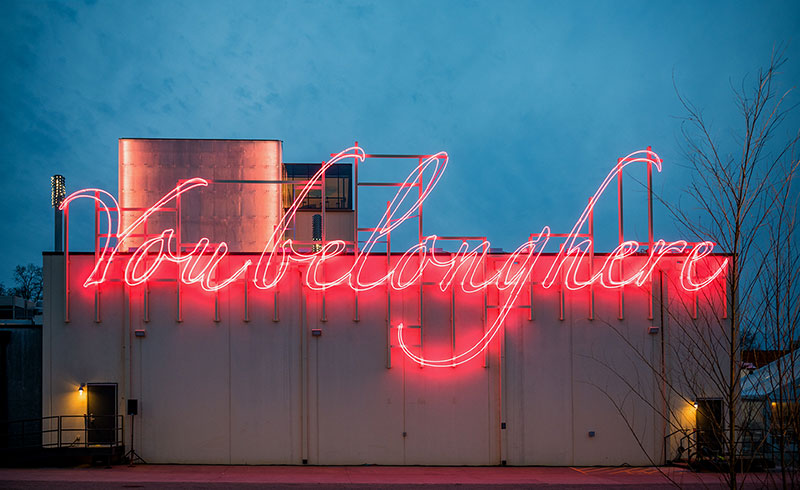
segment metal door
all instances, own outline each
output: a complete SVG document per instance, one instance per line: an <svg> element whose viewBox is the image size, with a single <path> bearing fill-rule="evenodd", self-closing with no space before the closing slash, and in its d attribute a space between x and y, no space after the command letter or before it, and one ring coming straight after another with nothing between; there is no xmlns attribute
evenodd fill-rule
<svg viewBox="0 0 800 490"><path fill-rule="evenodd" d="M87 419L86 423L88 444L113 444L116 440L115 433L116 429L117 401L117 383L87 384Z"/></svg>

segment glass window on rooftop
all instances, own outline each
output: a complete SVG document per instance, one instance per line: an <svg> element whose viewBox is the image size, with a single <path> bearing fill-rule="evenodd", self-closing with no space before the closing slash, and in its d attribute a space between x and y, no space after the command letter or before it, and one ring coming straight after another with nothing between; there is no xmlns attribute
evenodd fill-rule
<svg viewBox="0 0 800 490"><path fill-rule="evenodd" d="M326 171L325 178L325 202L326 210L352 210L351 192L352 172L352 164L335 164ZM284 167L284 180L299 182L295 185L283 185L283 202L284 208L290 207L303 187L303 183L309 181L320 168L321 164L287 163ZM316 189L311 189L306 197L301 203L300 210L321 210L321 191L318 186Z"/></svg>

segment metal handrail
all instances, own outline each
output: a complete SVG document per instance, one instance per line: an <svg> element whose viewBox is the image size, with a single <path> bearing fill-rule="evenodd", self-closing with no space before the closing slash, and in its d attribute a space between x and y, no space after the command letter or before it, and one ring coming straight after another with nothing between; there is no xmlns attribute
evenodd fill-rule
<svg viewBox="0 0 800 490"><path fill-rule="evenodd" d="M24 419L0 421L0 433L5 440L0 445L0 449L16 449L38 447L50 448L75 447L107 447L122 446L124 439L124 415L92 415L93 420L114 419L113 427L90 427L89 420L90 415L83 415L61 415ZM112 431L114 436L110 442L89 441L89 435ZM64 435L77 433L83 433L83 438L81 442L76 439L69 443L64 442ZM39 424L38 430L26 430L35 423ZM69 422L76 420L82 420L82 424L74 424ZM35 438L37 443L27 442ZM50 438L49 434L57 434Z"/></svg>
<svg viewBox="0 0 800 490"><path fill-rule="evenodd" d="M736 459L742 460L762 458L771 462L775 462L779 459L781 451L777 439L784 438L784 451L784 457L797 462L800 457L800 443L796 434L790 433L785 434L766 429L756 429L737 427L737 433L740 434L736 442ZM684 452L686 453L685 461L689 463L700 460L708 459L712 456L701 454L701 445L698 441L698 435L705 433L713 433L719 431L698 429L679 429L666 436L668 440L679 433L683 433L678 442L679 447L683 449L673 461L677 461ZM727 447L724 443L720 445L723 453L718 455L724 457ZM789 439L788 444L785 439Z"/></svg>

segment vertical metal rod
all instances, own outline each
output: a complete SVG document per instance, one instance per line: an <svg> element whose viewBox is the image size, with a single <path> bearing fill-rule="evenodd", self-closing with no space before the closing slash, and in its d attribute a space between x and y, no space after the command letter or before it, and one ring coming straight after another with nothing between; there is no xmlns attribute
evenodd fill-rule
<svg viewBox="0 0 800 490"><path fill-rule="evenodd" d="M484 336L486 332L486 328L488 313L488 299L486 294L486 290L484 287L483 306L483 315L482 313L483 330ZM484 354L483 367L488 369L489 365L488 348L484 350Z"/></svg>
<svg viewBox="0 0 800 490"><path fill-rule="evenodd" d="M455 287L451 287L451 302L450 306L451 318L451 358L454 358L456 353L456 344L455 313L456 315L455 306ZM452 366L455 367L455 364Z"/></svg>
<svg viewBox="0 0 800 490"><path fill-rule="evenodd" d="M146 323L150 321L149 296L150 289L149 286L149 281L145 281L145 286L143 292L143 299L144 321Z"/></svg>
<svg viewBox="0 0 800 490"><path fill-rule="evenodd" d="M353 218L354 223L353 232L353 264L357 260L359 253L358 219L358 162L358 158L354 158L354 164L353 195L353 209L354 207ZM354 289L354 322L359 322L358 290ZM356 141L354 146L358 148L358 142Z"/></svg>
<svg viewBox="0 0 800 490"><path fill-rule="evenodd" d="M218 288L214 293L215 308L214 317L214 322L221 322L220 305L220 293ZM214 278L215 284L218 279L219 274L218 269L215 269L214 274Z"/></svg>
<svg viewBox="0 0 800 490"><path fill-rule="evenodd" d="M326 176L327 170L321 174L321 213L322 217L321 232L321 246L323 250L326 243ZM322 322L327 322L326 299L326 291L323 286L321 293L321 300L322 304L321 319ZM325 265L324 261L322 266L323 272L323 277L325 277Z"/></svg>
<svg viewBox="0 0 800 490"><path fill-rule="evenodd" d="M99 214L100 210L99 205L99 192L95 191L94 196L94 246L95 264L97 264L99 256ZM100 295L99 284L95 284L94 307L95 318L94 319L95 323L100 323L101 320L100 315Z"/></svg>
<svg viewBox="0 0 800 490"><path fill-rule="evenodd" d="M483 288L483 303L482 320L483 334L485 335L487 330L488 314L488 288ZM484 349L484 354L483 367L488 369L489 365L488 347L487 349ZM486 268L487 268L486 260L484 260L482 265L483 275L482 280L485 281L486 280L487 272ZM488 248L484 240L483 247L484 251Z"/></svg>
<svg viewBox="0 0 800 490"><path fill-rule="evenodd" d="M422 202L423 186L423 175L421 167L418 172L418 181L417 185L418 191L418 199L420 202L418 216L418 243L422 243L423 231L423 206ZM419 161L420 167L423 161L423 160L420 156Z"/></svg>
<svg viewBox="0 0 800 490"><path fill-rule="evenodd" d="M528 321L534 321L534 285L532 276L531 272L529 283L529 291L530 295L529 302L529 310Z"/></svg>
<svg viewBox="0 0 800 490"><path fill-rule="evenodd" d="M653 195L652 190L652 171L653 163L651 158L651 146L647 146L648 155L647 176L648 206L648 251L652 255L654 244L653 221L653 203L652 199ZM652 273L649 279L650 287L650 298L648 306L648 319L651 320L655 317L653 315L655 296L654 297L653 285L654 283Z"/></svg>
<svg viewBox="0 0 800 490"><path fill-rule="evenodd" d="M95 285L94 311L95 315L95 320L94 318L95 323L101 323L100 306L100 294L99 285Z"/></svg>
<svg viewBox="0 0 800 490"><path fill-rule="evenodd" d="M70 298L69 275L69 205L68 203L64 210L64 272L65 286L64 290L65 294L64 320L65 324L70 322Z"/></svg>
<svg viewBox="0 0 800 490"><path fill-rule="evenodd" d="M563 272L563 268L559 273L560 277L559 287L558 291L559 297L559 320L562 321L565 319L565 295L564 288L565 290Z"/></svg>
<svg viewBox="0 0 800 490"><path fill-rule="evenodd" d="M423 354L423 335L424 331L423 320L423 282L421 278L419 288L419 308L418 312L419 320L419 330L420 340L419 347L420 357L424 357ZM418 364L420 369L424 367L422 364Z"/></svg>
<svg viewBox="0 0 800 490"><path fill-rule="evenodd" d="M691 294L692 308L692 319L697 319L698 315L698 294L697 290L693 290ZM692 279L696 279L696 266L693 270L690 266L689 269L689 273L692 277Z"/></svg>
<svg viewBox="0 0 800 490"><path fill-rule="evenodd" d="M387 292L387 316L385 332L386 338L386 368L388 369L392 367L391 348L391 297Z"/></svg>
<svg viewBox="0 0 800 490"><path fill-rule="evenodd" d="M617 167L618 187L618 226L619 244L621 245L624 241L624 230L623 199L623 193L622 170L621 168L622 158L619 158ZM624 320L624 286L618 289L619 310L618 313L618 320ZM618 263L618 269L620 280L621 280L623 273L623 267L621 259Z"/></svg>
<svg viewBox="0 0 800 490"><path fill-rule="evenodd" d="M723 311L722 318L727 320L728 316L728 283L727 276L725 276L723 282L723 296L722 300L723 304Z"/></svg>
<svg viewBox="0 0 800 490"><path fill-rule="evenodd" d="M273 318L272 322L279 322L279 303L278 299L279 291L275 289L274 294L274 301ZM277 284L276 287L277 289Z"/></svg>
<svg viewBox="0 0 800 490"><path fill-rule="evenodd" d="M249 266L245 272L244 282L243 287L244 285L244 317L243 322L250 322L249 313L248 293L249 275Z"/></svg>
<svg viewBox="0 0 800 490"><path fill-rule="evenodd" d="M176 321L179 323L183 321L182 314L182 295L181 272L181 265L176 263ZM179 193L176 199L176 231L177 229L176 238L176 256L180 258L182 254L181 231L181 196Z"/></svg>
<svg viewBox="0 0 800 490"><path fill-rule="evenodd" d="M144 322L150 322L149 296L150 291L149 284L149 280L145 280L144 297L143 305L144 311ZM143 229L144 241L148 238L147 234L148 220L143 221ZM147 255L145 252L144 256L144 270L147 270Z"/></svg>
<svg viewBox="0 0 800 490"><path fill-rule="evenodd" d="M63 244L63 211L58 208L60 207L56 206L54 208L54 252L62 252Z"/></svg>
<svg viewBox="0 0 800 490"><path fill-rule="evenodd" d="M386 346L387 350L386 365L387 368L391 368L392 363L391 356L391 335L390 331L391 327L391 292L390 281L387 281L386 288ZM386 236L387 243L386 246L386 265L387 275L391 268L391 232L388 232ZM390 209L390 203L388 200L386 205L387 209L387 217ZM422 278L419 279L422 283Z"/></svg>
<svg viewBox="0 0 800 490"><path fill-rule="evenodd" d="M618 236L620 245L624 240L623 217L623 194L622 171L621 166L622 158L618 158L617 170L618 190Z"/></svg>
<svg viewBox="0 0 800 490"><path fill-rule="evenodd" d="M424 331L423 318L423 281L421 277L419 287L419 306L418 313L420 337L420 356L423 357L423 335ZM423 208L421 203L420 205L418 215L418 243L421 243L423 232ZM418 199L421 199L423 191L423 176L421 168L418 172L417 186L418 192ZM417 160L421 167L423 160L421 157ZM423 368L422 363L418 367Z"/></svg>
<svg viewBox="0 0 800 490"><path fill-rule="evenodd" d="M653 195L652 188L652 171L653 163L650 158L651 147L647 146L648 156L647 177L648 199L648 231L649 247L652 248L654 243L653 222L653 203L652 199Z"/></svg>
<svg viewBox="0 0 800 490"><path fill-rule="evenodd" d="M323 172L321 176L321 213L322 217L321 236L322 243L323 249L326 242L326 172ZM324 165L325 161L321 164Z"/></svg>
<svg viewBox="0 0 800 490"><path fill-rule="evenodd" d="M95 258L95 262L96 264L98 254L99 228L99 221L98 223L99 215L99 201L98 203L99 196L99 192L95 191L94 196L94 243L93 243Z"/></svg>
<svg viewBox="0 0 800 490"><path fill-rule="evenodd" d="M299 324L300 338L300 374L301 384L300 395L301 399L300 404L300 435L301 457L302 462L307 463L309 456L310 430L309 423L309 386L308 343L307 310L306 299L306 295L299 295L300 311L300 320ZM299 278L298 284L302 288L302 278ZM298 267L298 269L299 276L303 274Z"/></svg>
<svg viewBox="0 0 800 490"><path fill-rule="evenodd" d="M593 283L592 279L594 276L594 259L595 241L593 221L593 206L590 211L588 223L589 223L589 233L591 242L590 247L589 269L590 277L589 291L590 295L590 299L589 320L593 320L595 311L595 301ZM591 198L589 200L591 203Z"/></svg>

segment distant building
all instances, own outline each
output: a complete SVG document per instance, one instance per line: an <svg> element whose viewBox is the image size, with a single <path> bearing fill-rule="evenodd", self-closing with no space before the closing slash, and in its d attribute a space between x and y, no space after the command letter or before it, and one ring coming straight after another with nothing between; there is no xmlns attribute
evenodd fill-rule
<svg viewBox="0 0 800 490"><path fill-rule="evenodd" d="M33 319L37 316L41 316L42 309L42 305L32 301L17 296L9 295L0 296L0 320L29 320Z"/></svg>
<svg viewBox="0 0 800 490"><path fill-rule="evenodd" d="M8 443L10 437L15 437L14 442L36 443L42 437L36 432L42 428L39 421L42 411L42 323L41 306L31 301L15 296L0 296L0 421L10 420L37 419L27 425L31 431L24 441L20 440L21 431L19 426L9 427L0 422L0 449Z"/></svg>

